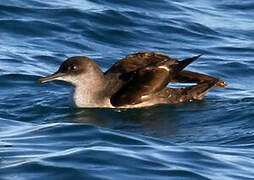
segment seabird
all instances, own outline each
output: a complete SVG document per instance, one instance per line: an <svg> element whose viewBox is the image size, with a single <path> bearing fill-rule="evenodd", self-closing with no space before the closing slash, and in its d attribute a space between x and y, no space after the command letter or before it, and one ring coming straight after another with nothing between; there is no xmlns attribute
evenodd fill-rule
<svg viewBox="0 0 254 180"><path fill-rule="evenodd" d="M55 80L65 81L75 86L75 88L73 96L75 104L79 107L87 107L128 108L146 107L158 104L167 104L180 103L192 100L201 100L210 89L215 88L224 88L227 84L220 79L196 72L186 71L182 71L186 66L198 59L200 55L180 61L163 54L154 52L139 52L134 54L129 55L115 63L110 69L103 73L99 66L94 61L87 57L79 56L72 57L63 62L57 72L49 76L38 79L38 82L43 83ZM167 87L168 83L196 83L196 85L182 88L173 88Z"/></svg>

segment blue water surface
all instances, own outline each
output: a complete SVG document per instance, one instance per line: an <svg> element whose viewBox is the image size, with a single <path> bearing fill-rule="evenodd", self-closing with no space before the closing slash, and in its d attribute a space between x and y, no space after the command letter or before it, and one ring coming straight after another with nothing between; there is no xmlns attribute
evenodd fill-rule
<svg viewBox="0 0 254 180"><path fill-rule="evenodd" d="M0 5L0 147L0 180L61 179L100 179L104 180L133 179L138 180L145 179L158 180L162 179L187 180L247 180L254 179L254 80L253 76L254 68L254 2L250 0L241 1L179 0L134 0L70 0L66 1L58 0L47 1L41 0L1 0ZM117 60L137 51L153 51L165 53L175 58L182 59L203 53L201 58L186 69L219 77L228 83L227 89L214 89L201 101L172 105L163 105L139 109L120 110L108 109L78 109L73 106L70 93L72 89L70 85L59 82L44 84L37 84L35 79L55 72L63 61L70 56L79 55L87 56L93 59L105 70Z"/></svg>

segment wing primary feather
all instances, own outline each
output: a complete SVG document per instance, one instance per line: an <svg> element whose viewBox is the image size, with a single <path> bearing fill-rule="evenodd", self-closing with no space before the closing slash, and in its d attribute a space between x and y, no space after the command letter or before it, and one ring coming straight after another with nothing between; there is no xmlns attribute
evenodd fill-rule
<svg viewBox="0 0 254 180"><path fill-rule="evenodd" d="M187 66L196 60L201 56L203 55L201 53L200 55L185 59L181 61L179 61L179 65L177 66L176 71L178 71L178 72L182 70Z"/></svg>

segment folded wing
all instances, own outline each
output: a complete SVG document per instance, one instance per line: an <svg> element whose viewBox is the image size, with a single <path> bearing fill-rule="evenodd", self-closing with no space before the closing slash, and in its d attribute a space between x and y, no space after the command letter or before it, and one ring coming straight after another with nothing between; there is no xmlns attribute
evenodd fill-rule
<svg viewBox="0 0 254 180"><path fill-rule="evenodd" d="M132 105L136 104L141 103L148 100L156 93L160 91L166 87L169 82L173 81L175 75L179 72L185 67L192 62L196 60L199 56L194 57L186 59L182 61L177 61L179 60L168 58L170 57L164 56L167 58L164 58L159 61L158 59L154 60L150 59L150 63L147 63L146 66L133 71L128 72L128 70L119 77L123 76L123 74L128 74L129 80L128 78L128 82L124 85L111 97L111 101L112 105L117 106Z"/></svg>

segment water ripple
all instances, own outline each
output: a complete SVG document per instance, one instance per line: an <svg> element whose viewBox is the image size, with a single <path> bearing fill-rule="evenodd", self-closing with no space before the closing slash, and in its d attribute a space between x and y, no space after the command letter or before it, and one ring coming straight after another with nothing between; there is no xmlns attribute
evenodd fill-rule
<svg viewBox="0 0 254 180"><path fill-rule="evenodd" d="M252 1L237 2L219 1L171 1L167 0L149 1L132 1L120 0L116 3L111 0L72 0L64 2L59 0L45 2L41 0L9 0L0 2L1 43L0 58L0 169L1 179L104 179L200 179L223 179L228 180L237 179L253 179L254 155L253 109L254 105L253 86L253 36ZM46 84L37 84L36 81L39 77L48 75L56 71L65 58L76 55L83 55L94 59L105 71L117 60L137 51L156 51L168 54L172 57L182 59L199 54L204 54L201 58L186 69L220 77L228 83L227 89L213 89L203 101L172 105L163 105L140 109L121 110L103 109L78 109L73 106L71 95L72 86L57 82Z"/></svg>

